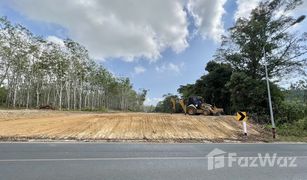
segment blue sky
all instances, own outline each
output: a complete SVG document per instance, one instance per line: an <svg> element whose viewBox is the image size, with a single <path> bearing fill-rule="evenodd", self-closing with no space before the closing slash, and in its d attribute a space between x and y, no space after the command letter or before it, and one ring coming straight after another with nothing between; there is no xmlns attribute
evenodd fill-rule
<svg viewBox="0 0 307 180"><path fill-rule="evenodd" d="M148 8L138 0L129 0L130 4L124 6L122 1L115 3L92 0L93 4L80 0L76 3L71 0L61 1L57 0L51 1L27 0L0 0L0 16L7 16L13 23L20 23L35 34L51 39L60 39L71 38L86 46L93 57L100 63L117 76L129 77L136 90L141 88L149 89L147 104L155 104L166 93L175 93L179 86L189 83L194 83L205 71L205 66L219 46L219 36L233 25L235 17L247 16L251 9L256 6L259 0L246 1L242 0L218 0L214 1L206 0L187 0L155 1L153 5L147 2ZM55 7L49 3L57 4Z"/></svg>

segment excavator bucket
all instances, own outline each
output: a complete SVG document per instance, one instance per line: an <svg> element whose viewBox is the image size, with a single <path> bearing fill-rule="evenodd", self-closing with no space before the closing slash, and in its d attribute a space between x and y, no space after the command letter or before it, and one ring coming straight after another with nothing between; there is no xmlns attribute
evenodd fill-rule
<svg viewBox="0 0 307 180"><path fill-rule="evenodd" d="M224 113L224 112L223 108L217 108L215 105L212 110L213 115L220 115Z"/></svg>

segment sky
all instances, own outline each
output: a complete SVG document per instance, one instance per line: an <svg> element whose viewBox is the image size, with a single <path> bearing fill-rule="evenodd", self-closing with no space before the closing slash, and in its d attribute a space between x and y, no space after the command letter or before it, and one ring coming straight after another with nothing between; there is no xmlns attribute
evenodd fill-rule
<svg viewBox="0 0 307 180"><path fill-rule="evenodd" d="M228 28L232 26L238 17L248 17L251 10L256 7L260 0L0 0L0 16L6 16L14 23L20 23L36 35L42 36L50 41L61 44L65 38L70 38L82 44L89 50L90 56L105 67L117 77L129 77L135 89L149 89L148 96L145 102L146 105L154 105L161 100L163 95L169 93L176 94L179 86L194 82L205 73L206 63L211 60L216 50L220 45L221 35L225 34ZM307 0L303 4L293 15L299 15L306 12L307 6ZM293 29L300 31L307 29L307 23L303 22Z"/></svg>

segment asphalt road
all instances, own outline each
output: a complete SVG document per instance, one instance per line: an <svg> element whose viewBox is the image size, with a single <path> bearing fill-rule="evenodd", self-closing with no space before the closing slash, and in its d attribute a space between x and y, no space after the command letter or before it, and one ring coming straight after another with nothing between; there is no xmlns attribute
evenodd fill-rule
<svg viewBox="0 0 307 180"><path fill-rule="evenodd" d="M255 179L259 180L270 179L307 179L307 144L149 144L95 143L0 143L0 180L34 180L38 179L49 180L67 180L106 179L138 179L142 180L151 179L172 179L176 180L185 179L248 179L250 180ZM225 152L220 156L206 156L215 148ZM275 164L264 163L265 160L269 160ZM216 167L224 163L224 167L213 169ZM214 168L208 171L208 167ZM265 153L270 153L265 157ZM275 157L273 153L277 153Z"/></svg>

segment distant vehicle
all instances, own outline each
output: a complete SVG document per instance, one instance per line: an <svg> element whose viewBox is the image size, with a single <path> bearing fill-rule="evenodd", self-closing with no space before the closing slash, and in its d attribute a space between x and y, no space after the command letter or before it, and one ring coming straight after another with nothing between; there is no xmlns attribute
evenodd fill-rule
<svg viewBox="0 0 307 180"><path fill-rule="evenodd" d="M213 115L217 116L222 114L224 112L222 108L218 108L209 104L205 103L203 98L199 96L192 96L188 98L186 104L184 100L180 100L179 103L186 114L193 115L201 114L206 115ZM175 109L176 101L173 97L171 100L173 105L173 109Z"/></svg>

